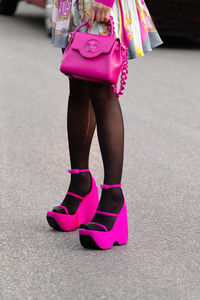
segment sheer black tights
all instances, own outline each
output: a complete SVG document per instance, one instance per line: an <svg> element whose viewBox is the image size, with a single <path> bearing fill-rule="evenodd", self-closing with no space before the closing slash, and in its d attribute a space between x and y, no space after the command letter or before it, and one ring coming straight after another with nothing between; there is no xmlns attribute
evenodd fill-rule
<svg viewBox="0 0 200 300"><path fill-rule="evenodd" d="M89 153L92 139L96 125L97 123L97 133L104 166L104 184L117 184L121 183L123 162L124 140L124 130L123 119L119 101L113 93L110 86L104 84L84 81L76 79L70 79L70 91L68 107L68 119L67 123L70 158L72 168L88 168ZM120 188L111 188L113 189L102 190L100 201L98 209L109 212L118 213L123 205L123 196ZM83 196L88 193L91 186L91 181L89 173L71 174L71 182L68 190ZM81 202L72 196L67 195L61 205L67 206L69 213L74 213ZM92 221L104 224L109 230L114 222L115 218L106 216L106 218L101 216L96 215ZM87 228L95 227L95 225L83 225ZM61 208L55 207L56 210L64 213Z"/></svg>
<svg viewBox="0 0 200 300"><path fill-rule="evenodd" d="M71 167L73 169L88 169L89 153L92 139L96 125L96 121L94 113L90 99L89 88L88 82L86 81L75 79L69 79L69 87L70 91L69 95L67 117L67 124L68 140L70 157ZM84 196L88 193L91 187L91 180L89 172L82 173L76 174L71 174L71 179L68 191L75 193L79 195ZM67 207L69 214L74 214L81 200L75 197L70 195L66 195L61 205ZM53 211L61 213L65 213L65 209L58 207L54 207Z"/></svg>

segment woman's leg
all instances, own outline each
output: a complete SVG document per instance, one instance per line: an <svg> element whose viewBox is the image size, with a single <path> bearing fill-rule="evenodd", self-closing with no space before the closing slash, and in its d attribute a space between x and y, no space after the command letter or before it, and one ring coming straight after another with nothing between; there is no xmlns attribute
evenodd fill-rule
<svg viewBox="0 0 200 300"><path fill-rule="evenodd" d="M121 182L123 164L124 142L124 129L122 113L118 99L113 93L111 87L108 85L97 83L89 82L90 90L90 96L92 104L96 117L98 138L102 156L104 168L104 184L120 184ZM111 189L103 189L102 191L98 210L115 213L119 213L123 204L123 196L120 188L113 188ZM105 216L98 214L96 214L92 221L103 224L109 229L111 229L115 221L116 217ZM100 226L89 224L91 225L86 225L86 228L101 230Z"/></svg>
<svg viewBox="0 0 200 300"><path fill-rule="evenodd" d="M70 92L69 97L68 103L67 124L68 140L71 166L72 169L88 169L89 153L92 139L95 129L96 121L92 105L91 105L89 89L88 82L83 80L75 79L69 79ZM89 172L85 172L83 173L75 174L71 174L71 180L70 185L68 191L75 193L79 195L84 196L88 193L91 187L91 180ZM70 214L74 214L81 200L70 195L66 195L61 205L66 206ZM56 207L52 210L61 213L65 213L64 208Z"/></svg>

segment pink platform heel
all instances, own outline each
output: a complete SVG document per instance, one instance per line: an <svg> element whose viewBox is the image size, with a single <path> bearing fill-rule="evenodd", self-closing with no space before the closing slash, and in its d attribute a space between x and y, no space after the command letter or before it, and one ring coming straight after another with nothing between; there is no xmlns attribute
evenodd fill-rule
<svg viewBox="0 0 200 300"><path fill-rule="evenodd" d="M52 211L48 211L46 216L48 222L51 227L57 230L68 231L76 230L81 224L83 224L87 223L92 220L92 219L96 212L99 202L98 193L98 189L96 185L96 183L91 173L90 173L92 181L92 184L90 192L84 197L81 196L74 193L68 192L66 193L68 194L78 198L82 200L75 214L69 214L67 208L63 206L58 206L64 208L66 212L66 214L59 213ZM67 173L79 174L77 173L84 172L90 172L89 169L72 169L67 171L69 172Z"/></svg>
<svg viewBox="0 0 200 300"><path fill-rule="evenodd" d="M122 208L119 214L110 213L102 211L96 211L96 213L101 214L117 217L113 226L111 230L109 230L103 225L99 223L89 222L89 224L94 224L99 226L103 228L104 231L100 231L87 229L79 229L79 234L81 245L86 248L99 249L104 250L112 248L113 245L122 245L127 243L128 241L128 224L127 209L125 199L123 192L122 192L124 200L124 203ZM108 185L102 184L104 185L100 185L100 187L106 189L116 187L121 187L121 184L113 185Z"/></svg>

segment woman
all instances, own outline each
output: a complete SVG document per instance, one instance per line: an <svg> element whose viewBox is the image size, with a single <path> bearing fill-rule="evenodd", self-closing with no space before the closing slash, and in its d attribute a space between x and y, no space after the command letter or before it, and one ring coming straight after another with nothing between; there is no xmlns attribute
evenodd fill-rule
<svg viewBox="0 0 200 300"><path fill-rule="evenodd" d="M84 247L102 249L109 249L115 244L126 244L128 240L128 232L127 215L125 199L121 187L124 146L124 129L122 113L118 99L112 91L111 86L99 83L69 78L70 91L68 103L67 128L71 166L71 179L68 191L62 203L46 214L49 225L55 229L60 229L66 231L75 230L80 226L79 234L81 243ZM63 53L68 41L68 33L74 30L89 18L89 27L90 33L108 35L108 26L109 16L113 17L115 28L115 35L120 38L128 47L128 59L133 59L146 53L163 43L152 21L151 17L144 1L138 0L55 0L52 18L52 42L53 46L61 48ZM102 189L100 201L98 199L98 190L94 179L88 168L89 154L92 139L96 125L98 137L104 168L104 184L100 185ZM80 31L86 31L86 27L82 27Z"/></svg>

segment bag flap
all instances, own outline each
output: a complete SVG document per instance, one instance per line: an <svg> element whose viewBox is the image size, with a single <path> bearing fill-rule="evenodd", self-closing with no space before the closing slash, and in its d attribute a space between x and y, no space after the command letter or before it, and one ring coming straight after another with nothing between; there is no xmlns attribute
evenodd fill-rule
<svg viewBox="0 0 200 300"><path fill-rule="evenodd" d="M116 40L120 41L119 40L119 39L114 36L110 36L98 35L94 34L79 32L77 32L74 36L74 38L71 47L79 51L81 55L87 58L93 58L103 53L109 53Z"/></svg>

